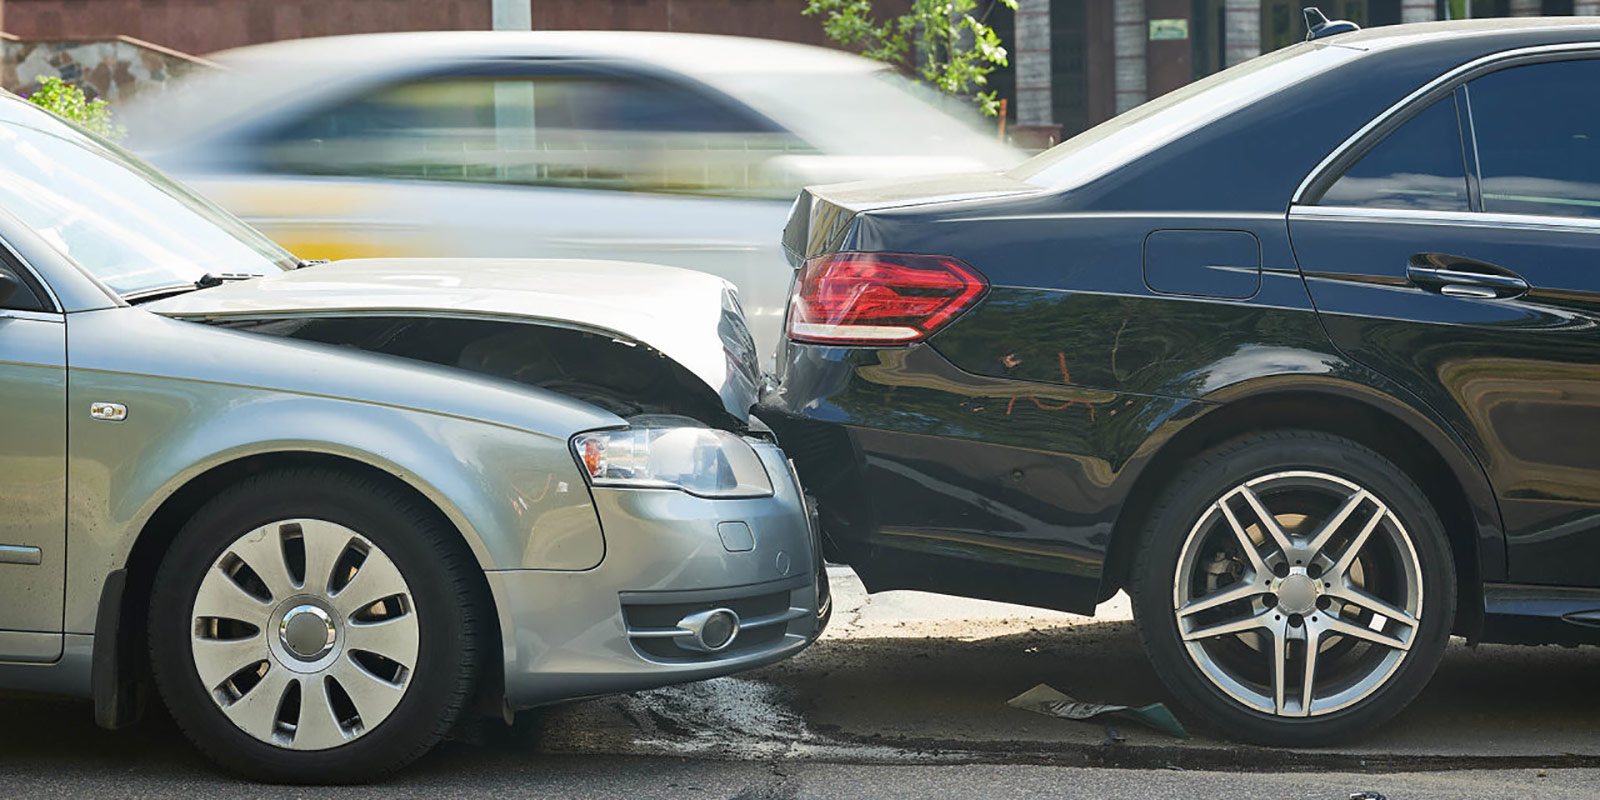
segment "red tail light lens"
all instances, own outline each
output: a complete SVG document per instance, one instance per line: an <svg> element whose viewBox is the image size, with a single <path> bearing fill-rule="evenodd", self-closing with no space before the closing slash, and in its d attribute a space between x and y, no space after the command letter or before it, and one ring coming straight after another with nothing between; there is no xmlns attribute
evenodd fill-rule
<svg viewBox="0 0 1600 800"><path fill-rule="evenodd" d="M793 341L832 344L895 344L919 341L937 331L979 301L989 285L982 275L957 259L940 256L873 253L838 253L809 260L803 267L792 294L788 322L788 336Z"/></svg>

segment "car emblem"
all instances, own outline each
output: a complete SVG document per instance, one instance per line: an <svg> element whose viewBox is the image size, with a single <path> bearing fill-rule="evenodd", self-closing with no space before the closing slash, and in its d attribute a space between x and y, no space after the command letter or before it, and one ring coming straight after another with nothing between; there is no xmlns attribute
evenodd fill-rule
<svg viewBox="0 0 1600 800"><path fill-rule="evenodd" d="M121 403L101 402L91 403L90 414L93 419L117 422L124 421L128 413L127 407Z"/></svg>

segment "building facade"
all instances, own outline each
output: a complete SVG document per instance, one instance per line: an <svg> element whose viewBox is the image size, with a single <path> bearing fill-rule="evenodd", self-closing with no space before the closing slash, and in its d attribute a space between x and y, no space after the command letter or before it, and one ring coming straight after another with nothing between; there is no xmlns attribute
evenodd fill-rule
<svg viewBox="0 0 1600 800"><path fill-rule="evenodd" d="M1303 39L1306 33L1302 7L1316 4L1329 18L1350 20L1364 27L1455 18L1554 15L1600 15L1600 0L1231 0L1020 0L1015 18L1013 71L995 75L997 85L1011 84L1017 136L1037 146L1064 138L1204 76Z"/></svg>

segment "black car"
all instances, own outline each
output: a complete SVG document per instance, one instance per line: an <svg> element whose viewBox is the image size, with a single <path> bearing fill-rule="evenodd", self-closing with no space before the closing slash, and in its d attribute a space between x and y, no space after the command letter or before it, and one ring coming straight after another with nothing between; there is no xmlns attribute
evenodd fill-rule
<svg viewBox="0 0 1600 800"><path fill-rule="evenodd" d="M1392 717L1423 688L1452 634L1483 642L1600 642L1600 103L1600 23L1571 19L1443 23L1352 32L1342 25L1174 92L1076 137L1007 174L812 188L800 197L784 235L797 272L779 381L764 410L818 501L830 556L853 565L870 590L923 589L1085 613L1126 587L1153 665L1177 698L1239 739L1296 746L1348 737Z"/></svg>

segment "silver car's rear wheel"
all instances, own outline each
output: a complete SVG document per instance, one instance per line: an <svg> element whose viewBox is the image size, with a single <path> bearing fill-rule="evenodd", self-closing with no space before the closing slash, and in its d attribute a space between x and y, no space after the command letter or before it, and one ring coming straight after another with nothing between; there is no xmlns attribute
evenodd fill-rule
<svg viewBox="0 0 1600 800"><path fill-rule="evenodd" d="M1235 486L1209 507L1191 529L1181 552L1173 593L1173 611L1187 653L1205 677L1233 699L1262 713L1288 717L1316 716L1344 709L1369 697L1393 675L1409 651L1423 612L1423 581L1414 544L1399 518L1368 490L1344 478L1317 471L1296 470L1264 475Z"/></svg>
<svg viewBox="0 0 1600 800"><path fill-rule="evenodd" d="M231 723L258 740L294 750L321 750L343 745L385 722L405 695L418 657L419 627L410 587L390 557L372 542L341 524L319 520L297 519L270 523L243 534L224 550L201 581L191 613L192 651L195 673Z"/></svg>

